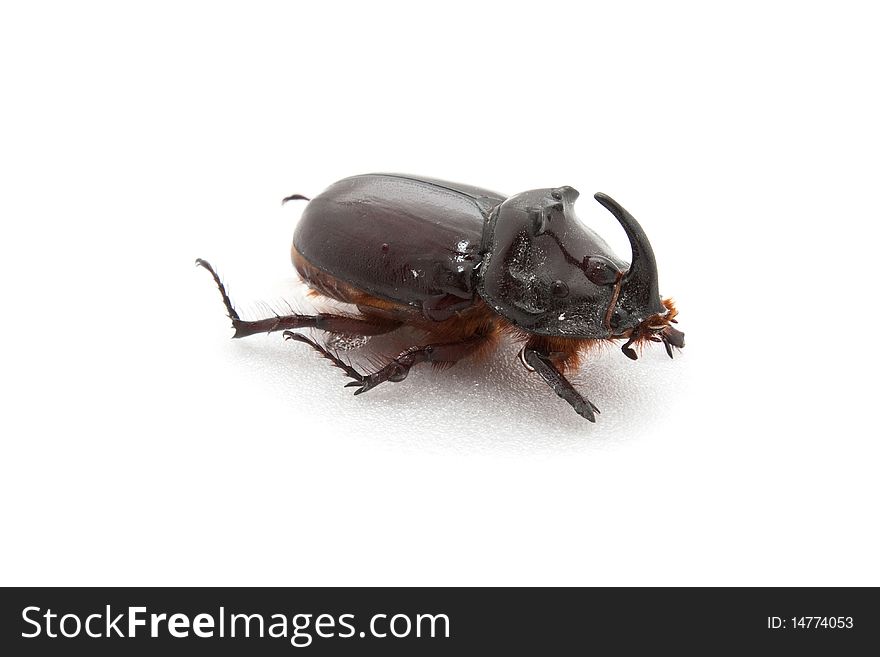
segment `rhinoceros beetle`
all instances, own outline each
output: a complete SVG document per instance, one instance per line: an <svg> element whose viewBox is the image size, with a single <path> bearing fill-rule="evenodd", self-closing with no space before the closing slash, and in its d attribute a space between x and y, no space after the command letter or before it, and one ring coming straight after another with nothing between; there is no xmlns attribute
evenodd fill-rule
<svg viewBox="0 0 880 657"><path fill-rule="evenodd" d="M426 362L438 367L449 366L466 357L480 358L490 353L505 333L523 344L519 358L528 370L536 373L581 416L593 422L598 409L574 389L564 374L578 367L581 356L604 342L623 340L622 353L636 360L635 347L650 341L662 343L669 356L684 345L684 334L672 326L678 313L672 301L660 298L654 252L643 230L634 217L608 195L597 193L594 198L611 212L626 232L633 253L630 264L616 257L601 237L577 220L573 207L579 193L571 187L537 189L511 196L468 185L398 174L368 174L342 179L311 200L297 193L284 199L309 201L295 230L292 247L292 264L313 292L353 306L352 312L308 315L295 314L250 321L241 320L214 269L205 259L195 262L212 273L238 338L262 332L283 331L284 338L306 343L349 376L356 396L384 382L402 382L412 366ZM362 374L327 347L293 330L310 328L344 336L375 336L407 325L425 333L425 343L411 347L374 372Z"/></svg>

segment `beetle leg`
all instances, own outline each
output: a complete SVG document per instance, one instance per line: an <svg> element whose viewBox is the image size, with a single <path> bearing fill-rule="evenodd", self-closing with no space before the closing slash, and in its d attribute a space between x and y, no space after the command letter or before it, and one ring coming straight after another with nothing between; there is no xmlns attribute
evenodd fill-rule
<svg viewBox="0 0 880 657"><path fill-rule="evenodd" d="M235 330L234 338L240 338L259 333L304 328L312 328L347 335L371 336L389 332L401 326L399 321L378 317L362 318L340 315L321 313L314 315L303 315L295 314L252 321L242 320L235 309L221 280L209 262L197 258L196 265L205 268L212 276L220 292L222 300Z"/></svg>
<svg viewBox="0 0 880 657"><path fill-rule="evenodd" d="M527 346L522 353L522 359L530 369L538 373L557 395L571 405L577 413L591 422L595 422L595 413L599 413L599 409L580 394L554 365L548 356Z"/></svg>
<svg viewBox="0 0 880 657"><path fill-rule="evenodd" d="M428 362L436 364L453 364L472 353L486 338L482 335L476 335L457 342L434 344L410 347L387 365L376 372L365 376L360 380L356 380L347 384L346 387L358 387L353 394L358 395L368 391L385 381L398 382L406 378L411 367L420 363Z"/></svg>
<svg viewBox="0 0 880 657"><path fill-rule="evenodd" d="M302 342L310 346L317 351L324 357L331 361L333 365L343 370L346 374L357 382L363 382L365 377L351 366L332 353L328 350L309 338L301 334L290 331L286 331L282 334L285 340L291 339Z"/></svg>
<svg viewBox="0 0 880 657"><path fill-rule="evenodd" d="M282 199L281 204L283 205L290 201L297 200L301 200L310 201L310 198L300 194L293 194Z"/></svg>
<svg viewBox="0 0 880 657"><path fill-rule="evenodd" d="M220 293L225 307L226 307L228 316L234 321L240 321L238 313L234 308L223 284L213 267L208 261L198 258L194 261L196 265L205 268L210 273Z"/></svg>
<svg viewBox="0 0 880 657"><path fill-rule="evenodd" d="M311 328L344 335L371 336L389 332L399 327L399 322L390 322L380 319L351 317L343 315L321 313L313 315L290 315L280 316L254 321L232 320L235 331L233 338L240 338L263 332L269 333L277 331L304 328Z"/></svg>

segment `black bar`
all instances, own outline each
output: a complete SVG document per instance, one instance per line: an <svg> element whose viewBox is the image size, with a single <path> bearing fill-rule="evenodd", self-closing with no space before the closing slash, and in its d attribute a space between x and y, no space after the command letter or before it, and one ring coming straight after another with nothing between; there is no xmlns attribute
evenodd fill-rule
<svg viewBox="0 0 880 657"><path fill-rule="evenodd" d="M91 655L290 654L300 652L315 655L376 654L390 655L491 654L711 654L747 651L758 654L863 654L866 648L877 645L880 608L875 588L262 588L8 588L2 590L0 655L69 654L72 649ZM117 636L128 633L129 607L145 607L133 616L146 624L134 626L135 638ZM232 614L261 615L263 638L258 638L260 618L249 619L250 638L243 636L245 621ZM172 637L167 620L174 614L184 614L173 622L176 634L189 633L185 638ZM86 620L94 614L87 628L94 634L111 634L111 638L86 637ZM61 637L60 618L67 613L63 630L77 637ZM156 638L151 637L152 614L156 614ZM293 647L294 619L300 627ZM286 637L268 637L273 626L276 634L286 633ZM200 633L211 637L196 637L196 622ZM34 639L21 636L38 632ZM219 638L222 617L224 637ZM230 637L232 624L238 636ZM111 627L107 628L109 604Z"/></svg>

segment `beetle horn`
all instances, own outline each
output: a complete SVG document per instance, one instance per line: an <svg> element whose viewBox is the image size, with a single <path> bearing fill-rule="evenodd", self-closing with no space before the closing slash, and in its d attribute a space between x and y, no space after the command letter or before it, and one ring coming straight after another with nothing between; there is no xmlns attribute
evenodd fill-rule
<svg viewBox="0 0 880 657"><path fill-rule="evenodd" d="M602 193L595 193L594 198L614 215L625 231L629 240L632 252L632 259L629 269L623 278L621 289L621 304L628 313L650 313L662 312L663 307L660 301L656 259L650 243L643 229L635 218L610 196Z"/></svg>

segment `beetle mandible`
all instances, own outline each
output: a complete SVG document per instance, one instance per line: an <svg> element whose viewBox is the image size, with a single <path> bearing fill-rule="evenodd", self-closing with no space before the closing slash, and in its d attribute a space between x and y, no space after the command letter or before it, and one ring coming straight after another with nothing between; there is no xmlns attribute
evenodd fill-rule
<svg viewBox="0 0 880 657"><path fill-rule="evenodd" d="M352 305L356 312L277 316L253 321L241 320L214 268L204 259L195 262L211 272L238 338L262 332L283 331L283 337L308 344L350 377L357 396L384 382L401 382L414 365L427 362L442 368L467 357L477 358L489 354L506 333L524 344L518 356L528 370L536 373L581 416L593 422L598 409L572 386L564 374L577 368L583 355L604 341L625 341L621 349L630 360L638 357L633 347L650 342L661 342L671 358L674 348L684 348L684 334L672 326L678 313L671 299L660 299L655 255L643 229L632 215L609 196L599 193L594 198L614 215L627 234L632 252L630 264L614 255L601 237L577 220L573 207L579 193L570 186L531 190L511 197L474 186L400 174L366 174L339 180L313 199L296 194L283 199L309 201L293 235L292 263L312 293ZM376 336L404 326L414 327L425 334L424 344L410 347L375 372L363 374L325 347L292 329L310 328L344 336Z"/></svg>

